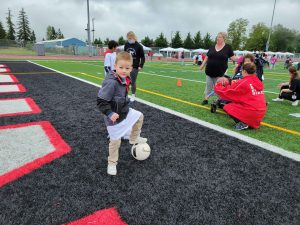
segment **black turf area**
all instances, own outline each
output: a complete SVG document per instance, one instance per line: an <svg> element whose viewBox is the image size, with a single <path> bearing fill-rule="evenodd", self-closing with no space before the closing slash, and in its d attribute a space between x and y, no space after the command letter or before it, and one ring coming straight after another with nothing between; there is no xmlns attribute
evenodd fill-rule
<svg viewBox="0 0 300 225"><path fill-rule="evenodd" d="M0 188L0 225L14 225L23 224L38 225L63 224L83 217L103 208L116 207L123 220L131 225L152 225L197 224L214 225L233 224L300 225L300 163L294 161L178 117L140 103L135 103L135 108L143 112L145 119L142 135L148 138L153 153L148 160L141 162L134 160L130 153L130 144L122 143L117 177L111 177L106 174L107 159L107 150L106 129L102 117L96 107L96 99L98 88L91 85L60 74L15 75L28 91L26 93L1 95L1 97L32 97L42 110L42 114L0 118L0 125L6 125L37 121L50 121L63 138L72 148L70 153ZM30 63L16 63L2 62L7 64L13 72L40 72L48 70Z"/></svg>

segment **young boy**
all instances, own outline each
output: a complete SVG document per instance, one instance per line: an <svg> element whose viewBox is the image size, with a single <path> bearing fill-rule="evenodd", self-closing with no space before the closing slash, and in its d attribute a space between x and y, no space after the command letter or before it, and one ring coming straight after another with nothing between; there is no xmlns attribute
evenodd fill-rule
<svg viewBox="0 0 300 225"><path fill-rule="evenodd" d="M142 113L133 109L128 106L129 101L128 94L129 86L131 82L130 78L130 74L132 67L133 60L131 55L127 52L122 52L117 55L114 67L116 72L112 71L106 77L98 94L97 104L101 112L105 115L104 119L110 137L108 162L107 173L110 175L117 175L117 170L116 166L119 158L119 150L121 143L121 138L124 136L129 134L129 144L146 143L148 139L140 137L141 129L144 117Z"/></svg>
<svg viewBox="0 0 300 225"><path fill-rule="evenodd" d="M114 71L115 70L114 66L116 57L116 50L118 46L118 43L116 41L112 40L108 42L108 50L105 52L104 57L105 57L104 61L105 77L108 75L109 75L110 71Z"/></svg>

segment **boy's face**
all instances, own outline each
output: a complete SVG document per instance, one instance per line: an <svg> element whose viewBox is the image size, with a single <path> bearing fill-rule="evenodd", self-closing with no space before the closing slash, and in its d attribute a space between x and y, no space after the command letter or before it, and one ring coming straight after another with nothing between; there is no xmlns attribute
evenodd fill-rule
<svg viewBox="0 0 300 225"><path fill-rule="evenodd" d="M130 73L132 70L132 63L131 61L123 60L119 60L115 65L116 72L120 77L124 78L130 75Z"/></svg>
<svg viewBox="0 0 300 225"><path fill-rule="evenodd" d="M111 49L113 51L111 52L116 52L117 51L117 47L115 47Z"/></svg>

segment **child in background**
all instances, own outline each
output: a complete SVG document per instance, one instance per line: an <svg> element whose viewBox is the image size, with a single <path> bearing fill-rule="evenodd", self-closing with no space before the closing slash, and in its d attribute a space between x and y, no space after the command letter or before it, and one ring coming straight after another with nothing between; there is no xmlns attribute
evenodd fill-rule
<svg viewBox="0 0 300 225"><path fill-rule="evenodd" d="M115 70L114 66L116 57L116 50L118 46L118 43L116 41L112 40L108 42L108 50L105 52L104 57L105 57L104 61L105 77L110 74L110 72Z"/></svg>
<svg viewBox="0 0 300 225"><path fill-rule="evenodd" d="M246 54L245 56L241 56L238 60L236 69L235 74L232 79L234 80L243 78L242 73L243 65L247 64L248 63L254 63L255 59L255 57L251 54Z"/></svg>
<svg viewBox="0 0 300 225"><path fill-rule="evenodd" d="M129 134L129 143L133 145L139 143L146 143L148 139L140 137L140 135L144 117L142 113L129 107L128 103L130 102L128 96L129 86L131 82L130 78L130 74L132 67L133 60L131 55L127 52L122 52L117 55L114 67L116 72L112 71L107 75L98 94L97 103L100 110L105 116L105 123L110 137L108 162L107 173L110 175L117 175L117 166L119 155L119 150L121 143L121 138L124 136Z"/></svg>

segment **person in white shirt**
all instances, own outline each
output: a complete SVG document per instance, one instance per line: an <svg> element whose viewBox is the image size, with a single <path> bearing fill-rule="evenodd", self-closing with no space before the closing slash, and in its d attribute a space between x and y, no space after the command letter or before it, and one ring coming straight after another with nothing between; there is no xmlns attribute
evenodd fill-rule
<svg viewBox="0 0 300 225"><path fill-rule="evenodd" d="M104 61L105 77L110 74L111 71L115 71L114 65L115 65L116 56L116 52L118 45L118 43L116 41L112 40L108 42L108 49L105 53L104 55L105 57Z"/></svg>

